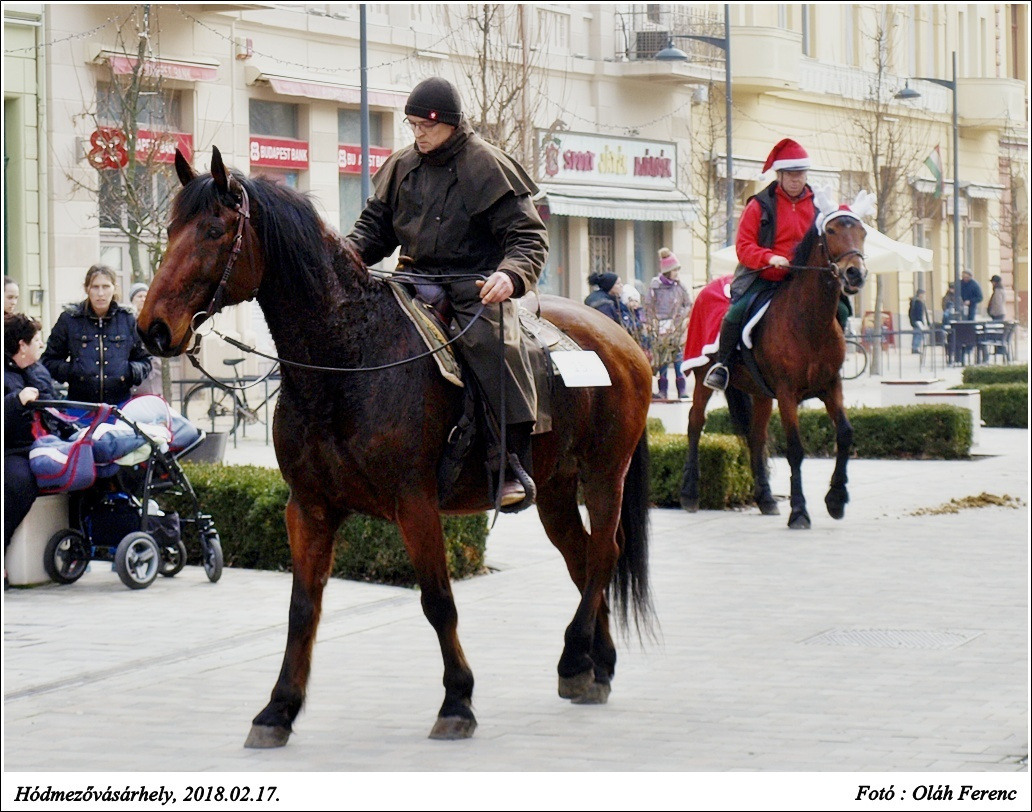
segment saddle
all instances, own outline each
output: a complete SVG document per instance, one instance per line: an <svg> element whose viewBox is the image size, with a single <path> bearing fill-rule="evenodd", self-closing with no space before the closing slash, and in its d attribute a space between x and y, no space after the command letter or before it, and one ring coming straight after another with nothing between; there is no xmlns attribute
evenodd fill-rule
<svg viewBox="0 0 1032 812"><path fill-rule="evenodd" d="M474 377L469 373L451 345L446 346L454 316L452 307L444 288L435 284L405 283L388 278L387 283L402 310L413 324L429 350L435 351L433 357L442 376L451 383L465 389L463 411L455 427L450 431L438 472L439 493L442 500L446 499L459 476L463 462L479 434L484 438L488 470L497 471L505 455L500 447L500 429ZM519 305L517 312L528 353L537 393L537 411L534 434L551 432L552 416L551 404L554 381L561 373L550 356L553 351L581 351L581 347L552 323Z"/></svg>

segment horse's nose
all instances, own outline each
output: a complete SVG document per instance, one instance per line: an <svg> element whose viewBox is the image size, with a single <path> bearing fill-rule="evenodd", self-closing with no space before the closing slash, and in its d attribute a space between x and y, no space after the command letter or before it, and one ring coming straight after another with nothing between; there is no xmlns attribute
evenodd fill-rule
<svg viewBox="0 0 1032 812"><path fill-rule="evenodd" d="M865 282L867 274L866 268L856 265L851 265L846 268L845 275L847 283L850 287L857 289L861 288Z"/></svg>
<svg viewBox="0 0 1032 812"><path fill-rule="evenodd" d="M157 319L151 323L149 328L145 331L138 328L141 338L147 347L151 352L160 356L166 355L169 351L171 347L171 331L164 321Z"/></svg>

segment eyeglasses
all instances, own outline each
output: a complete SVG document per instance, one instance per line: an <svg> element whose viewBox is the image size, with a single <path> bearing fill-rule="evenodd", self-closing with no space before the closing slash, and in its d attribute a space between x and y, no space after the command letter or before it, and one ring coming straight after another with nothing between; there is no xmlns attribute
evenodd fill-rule
<svg viewBox="0 0 1032 812"><path fill-rule="evenodd" d="M408 125L414 132L421 132L428 133L438 126L442 122L430 121L422 121L418 122L405 118L404 123Z"/></svg>

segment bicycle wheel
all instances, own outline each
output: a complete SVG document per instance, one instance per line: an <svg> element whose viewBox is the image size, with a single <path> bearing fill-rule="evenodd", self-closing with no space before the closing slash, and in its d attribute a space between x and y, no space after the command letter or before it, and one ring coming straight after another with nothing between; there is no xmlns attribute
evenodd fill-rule
<svg viewBox="0 0 1032 812"><path fill-rule="evenodd" d="M235 433L241 421L242 417L235 394L231 391L213 383L201 383L191 388L183 398L183 414L190 422L207 431L231 434Z"/></svg>
<svg viewBox="0 0 1032 812"><path fill-rule="evenodd" d="M863 375L867 368L868 362L868 355L866 350L860 341L853 339L846 339L846 355L840 375L842 380L853 380L858 378Z"/></svg>

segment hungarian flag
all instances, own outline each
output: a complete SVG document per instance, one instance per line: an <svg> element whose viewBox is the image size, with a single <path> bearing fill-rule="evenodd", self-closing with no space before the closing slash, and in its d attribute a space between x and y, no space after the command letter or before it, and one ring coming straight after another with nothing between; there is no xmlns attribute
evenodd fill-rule
<svg viewBox="0 0 1032 812"><path fill-rule="evenodd" d="M941 155L939 144L934 149L925 160L924 163L933 176L936 183L935 198L941 198L943 193L943 175Z"/></svg>

